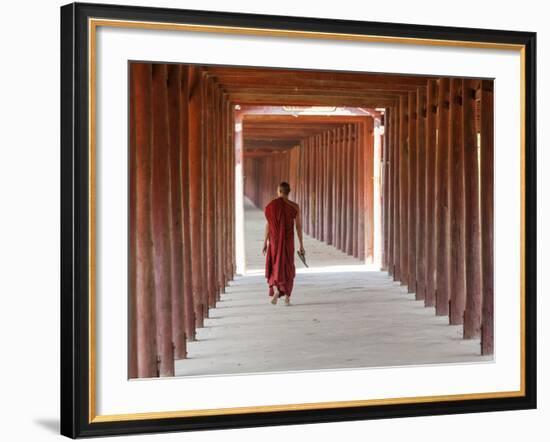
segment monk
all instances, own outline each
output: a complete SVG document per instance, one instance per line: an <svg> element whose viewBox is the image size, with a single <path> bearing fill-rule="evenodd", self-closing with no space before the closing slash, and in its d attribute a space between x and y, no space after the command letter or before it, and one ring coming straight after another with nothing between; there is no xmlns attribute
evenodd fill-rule
<svg viewBox="0 0 550 442"><path fill-rule="evenodd" d="M302 226L299 205L288 199L290 188L288 182L281 182L278 187L278 198L274 199L266 206L264 211L267 222L265 228L263 252L266 257L266 267L265 274L268 284L272 304L276 304L279 297L285 295L285 305L290 305L290 298L292 291L295 274L294 253L294 226L296 229L300 245L300 254L306 254L303 245Z"/></svg>

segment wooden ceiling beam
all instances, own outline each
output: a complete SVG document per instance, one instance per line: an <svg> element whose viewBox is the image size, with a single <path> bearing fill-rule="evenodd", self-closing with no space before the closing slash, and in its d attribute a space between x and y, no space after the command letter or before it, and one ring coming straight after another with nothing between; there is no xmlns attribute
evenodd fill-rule
<svg viewBox="0 0 550 442"><path fill-rule="evenodd" d="M309 70L278 68L264 68L232 67L205 66L205 76L212 76L223 85L223 76L230 76L234 77L237 75L242 78L252 78L257 77L273 79L276 78L283 78L290 79L298 77L303 80L356 81L369 82L373 82L385 84L396 84L426 86L428 79L433 78L428 76L408 75L374 73L331 71Z"/></svg>
<svg viewBox="0 0 550 442"><path fill-rule="evenodd" d="M392 107L397 105L398 100L386 97L377 99L369 98L346 97L294 95L254 94L239 93L228 96L229 100L232 104L248 105L252 105L293 106L347 106L351 107L380 108Z"/></svg>

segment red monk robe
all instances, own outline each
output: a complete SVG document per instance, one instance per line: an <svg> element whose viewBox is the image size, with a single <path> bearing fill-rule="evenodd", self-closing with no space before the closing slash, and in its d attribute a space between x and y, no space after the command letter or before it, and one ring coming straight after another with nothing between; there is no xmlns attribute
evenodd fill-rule
<svg viewBox="0 0 550 442"><path fill-rule="evenodd" d="M273 296L275 287L279 289L280 294L291 296L295 274L294 253L294 222L298 212L298 205L281 197L272 200L266 207L264 211L269 227L269 239L266 254L266 267L265 274L269 287L269 296Z"/></svg>

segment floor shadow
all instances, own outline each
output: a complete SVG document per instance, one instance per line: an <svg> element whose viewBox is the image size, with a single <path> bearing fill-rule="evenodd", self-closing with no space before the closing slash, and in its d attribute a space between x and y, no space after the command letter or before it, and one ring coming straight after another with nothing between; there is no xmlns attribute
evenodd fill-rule
<svg viewBox="0 0 550 442"><path fill-rule="evenodd" d="M59 419L49 418L39 418L41 419L36 419L34 422L40 426L54 433L59 434L60 430L60 424Z"/></svg>

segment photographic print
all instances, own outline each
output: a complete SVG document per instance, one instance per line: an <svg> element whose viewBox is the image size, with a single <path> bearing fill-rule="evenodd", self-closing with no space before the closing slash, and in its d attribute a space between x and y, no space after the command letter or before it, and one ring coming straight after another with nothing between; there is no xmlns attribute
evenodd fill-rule
<svg viewBox="0 0 550 442"><path fill-rule="evenodd" d="M526 32L78 3L61 7L61 433L70 437L230 428L536 408L536 172L535 34Z"/></svg>
<svg viewBox="0 0 550 442"><path fill-rule="evenodd" d="M129 377L181 376L493 361L493 225L491 185L493 173L493 80L405 75L136 62L128 62L130 81L130 255Z"/></svg>

